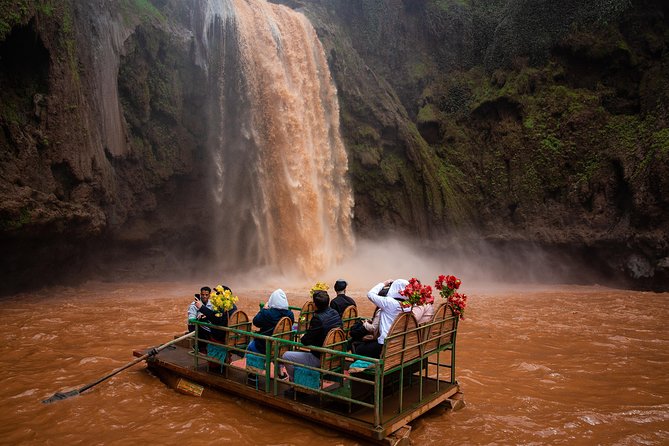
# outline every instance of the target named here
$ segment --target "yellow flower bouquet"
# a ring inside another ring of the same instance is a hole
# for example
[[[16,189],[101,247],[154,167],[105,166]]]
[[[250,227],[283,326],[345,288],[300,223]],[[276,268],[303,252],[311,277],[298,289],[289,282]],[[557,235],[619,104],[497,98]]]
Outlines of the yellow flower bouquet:
[[[311,288],[310,293],[310,294],[313,298],[314,293],[317,291],[326,291],[330,288],[329,287],[325,282],[318,282]]]
[[[227,289],[225,289],[220,285],[213,289],[210,296],[210,302],[211,302],[217,317],[221,316],[223,312],[229,311],[238,300],[238,297],[233,295],[231,291]]]

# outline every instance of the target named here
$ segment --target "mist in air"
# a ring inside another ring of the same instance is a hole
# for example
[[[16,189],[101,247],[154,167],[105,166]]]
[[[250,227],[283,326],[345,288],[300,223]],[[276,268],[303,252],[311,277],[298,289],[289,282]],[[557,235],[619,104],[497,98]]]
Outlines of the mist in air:
[[[354,247],[342,261],[321,273],[306,277],[300,273],[279,273],[273,268],[254,268],[242,273],[212,272],[213,276],[208,279],[228,282],[238,288],[267,289],[282,288],[307,290],[317,281],[323,281],[331,285],[338,279],[346,279],[350,289],[365,290],[384,280],[417,277],[422,283],[432,285],[440,274],[455,275],[463,281],[462,292],[481,291],[497,291],[544,284],[571,283],[596,283],[599,277],[557,255],[548,253],[535,246],[499,247],[479,239],[468,239],[461,244],[453,243],[449,247],[438,249],[431,248],[433,244],[395,237],[389,237],[381,240],[359,239]]]

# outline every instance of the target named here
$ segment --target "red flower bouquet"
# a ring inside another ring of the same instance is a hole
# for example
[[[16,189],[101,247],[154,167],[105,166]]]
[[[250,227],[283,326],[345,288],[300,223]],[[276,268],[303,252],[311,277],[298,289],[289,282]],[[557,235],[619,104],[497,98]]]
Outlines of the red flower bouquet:
[[[431,286],[427,285],[422,285],[420,281],[415,278],[411,278],[405,289],[399,293],[406,298],[405,302],[401,305],[408,307],[415,305],[431,304],[434,300]]]
[[[467,297],[465,294],[461,294],[457,292],[461,284],[461,280],[452,275],[446,276],[441,274],[435,282],[435,287],[438,289],[441,296],[446,299],[448,304],[451,308],[456,316],[459,316],[460,319],[464,319],[464,312],[467,305]]]

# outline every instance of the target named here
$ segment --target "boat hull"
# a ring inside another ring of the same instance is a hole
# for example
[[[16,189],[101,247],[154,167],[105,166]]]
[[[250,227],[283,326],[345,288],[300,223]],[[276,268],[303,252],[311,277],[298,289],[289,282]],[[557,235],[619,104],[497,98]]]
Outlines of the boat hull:
[[[459,386],[431,378],[424,379],[420,390],[417,385],[403,387],[402,404],[397,405],[398,393],[384,395],[383,401],[383,424],[374,426],[374,408],[351,404],[328,396],[297,392],[295,396],[283,396],[290,386],[282,381],[260,376],[257,384],[247,382],[248,374],[245,369],[236,367],[234,362],[222,368],[202,360],[196,363],[192,354],[192,349],[183,344],[164,350],[147,361],[148,368],[167,385],[183,393],[200,396],[217,395],[235,395],[275,409],[284,413],[288,413],[349,434],[384,444],[403,444],[410,430],[408,423],[436,407],[444,409],[457,407],[461,396]],[[365,401],[369,404],[374,404],[371,394]],[[136,351],[134,355],[141,355],[145,351]]]

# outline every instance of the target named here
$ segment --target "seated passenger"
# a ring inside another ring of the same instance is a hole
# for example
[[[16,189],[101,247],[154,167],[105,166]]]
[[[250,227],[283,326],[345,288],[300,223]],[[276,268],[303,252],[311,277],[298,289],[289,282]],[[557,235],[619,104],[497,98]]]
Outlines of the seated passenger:
[[[200,312],[204,315],[206,321],[212,324],[220,326],[228,326],[228,317],[238,309],[234,302],[238,299],[233,296],[229,287],[224,285],[216,288],[217,292],[211,300],[212,305],[211,309],[206,306],[199,300],[195,300],[195,305]],[[212,339],[224,344],[226,332],[222,330],[212,330]]]
[[[260,329],[259,333],[266,336],[271,336],[275,327],[281,318],[288,317],[294,322],[294,317],[293,313],[289,308],[289,304],[285,293],[282,289],[278,289],[272,292],[266,305],[257,313],[253,319],[253,325]],[[263,354],[266,352],[266,344],[264,339],[253,339],[247,349],[250,351]]]
[[[339,313],[340,317],[342,316],[344,310],[349,306],[356,306],[356,302],[350,297],[346,295],[347,282],[341,279],[336,281],[334,285],[334,289],[337,295],[330,303],[330,307],[334,309]]]
[[[433,316],[435,311],[433,303],[427,303],[420,305],[417,304],[412,307],[412,312],[416,319],[419,325],[424,324],[430,321]]]
[[[403,311],[411,311],[411,307],[403,307],[400,303],[406,299],[400,293],[410,283],[404,279],[397,279],[394,281],[387,281],[379,283],[368,292],[368,299],[378,307],[379,324],[378,328],[379,332],[379,337],[375,340],[365,341],[354,346],[354,353],[364,356],[379,358],[381,353],[386,336],[397,315]],[[390,284],[386,296],[382,290]]]
[[[197,308],[194,300],[188,307],[187,318],[187,324],[188,332],[191,332],[195,330],[195,326],[192,322],[192,320],[201,320],[205,318],[205,317]],[[200,293],[195,295],[196,300],[199,299],[207,308],[212,309],[212,305],[209,299],[211,291],[210,287],[205,286],[200,289]],[[209,327],[202,327],[207,331],[209,331]]]
[[[333,328],[342,327],[342,320],[338,313],[333,309],[329,307],[330,298],[327,291],[321,290],[313,292],[313,301],[316,309],[312,319],[306,332],[302,337],[300,341],[303,345],[322,347],[323,343],[328,332]],[[283,354],[282,358],[286,360],[312,367],[320,367],[320,352],[312,351],[289,351]],[[292,382],[294,373],[294,366],[291,364],[285,364],[286,370]]]
[[[353,352],[357,346],[364,342],[378,339],[379,333],[380,311],[377,307],[371,320],[370,319],[358,320],[352,327],[349,333],[351,340],[349,347]]]

